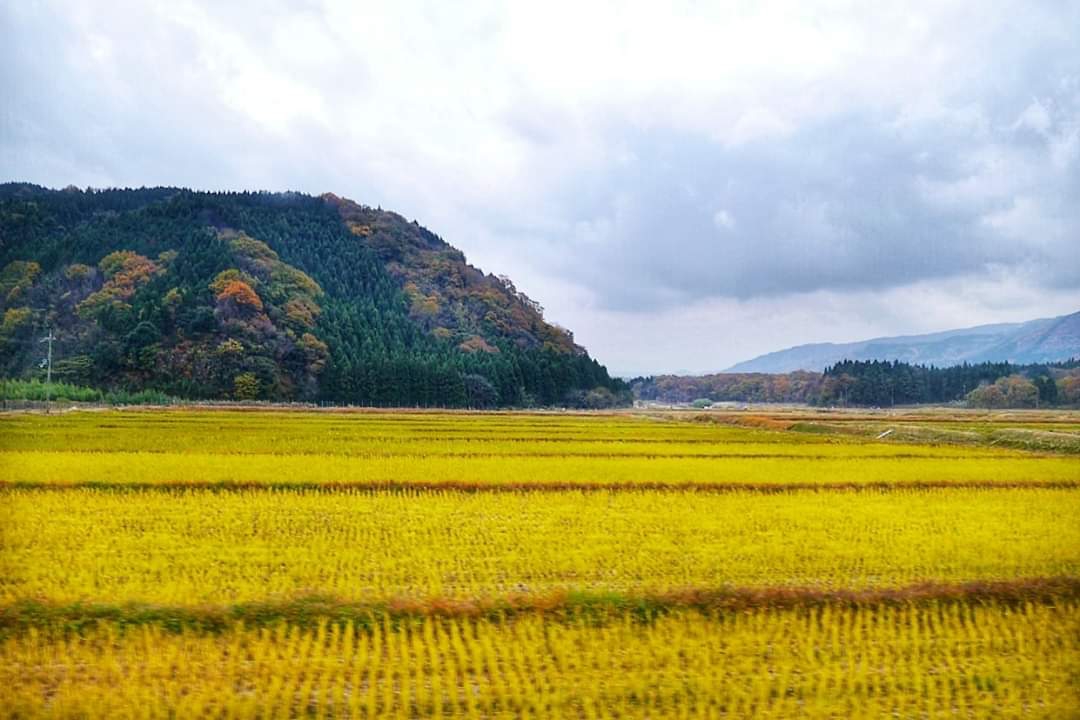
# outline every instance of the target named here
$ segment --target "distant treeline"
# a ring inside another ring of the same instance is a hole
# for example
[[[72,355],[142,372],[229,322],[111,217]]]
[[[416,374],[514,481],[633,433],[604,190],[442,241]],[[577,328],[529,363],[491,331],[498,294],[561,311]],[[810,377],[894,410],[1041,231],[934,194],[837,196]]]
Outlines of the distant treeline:
[[[844,360],[826,369],[819,393],[809,401],[819,405],[891,406],[900,404],[943,403],[965,400],[974,405],[996,407],[1034,407],[1063,403],[1074,404],[1079,402],[1080,376],[1074,372],[1080,364],[1077,360],[1051,364],[1019,365],[1005,362],[965,364],[943,368],[909,364],[896,361],[850,361]]]
[[[1034,407],[1080,404],[1080,361],[1074,359],[1066,362],[1031,365],[1020,365],[1005,362],[970,364],[941,368],[894,361],[842,361],[819,373],[800,371],[785,374],[731,373],[697,376],[655,376],[636,378],[630,382],[636,398],[641,400],[674,403],[710,401],[801,403],[822,406],[889,406],[964,401],[978,407]]]
[[[635,378],[629,382],[637,400],[670,403],[689,403],[702,399],[714,401],[807,403],[820,392],[823,377],[820,373],[798,371],[785,374],[750,373],[728,373],[694,376],[661,375]]]

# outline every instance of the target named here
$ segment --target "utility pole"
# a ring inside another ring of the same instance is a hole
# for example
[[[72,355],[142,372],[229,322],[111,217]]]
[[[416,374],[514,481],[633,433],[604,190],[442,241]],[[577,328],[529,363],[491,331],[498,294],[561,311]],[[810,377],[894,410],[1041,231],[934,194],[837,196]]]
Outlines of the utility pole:
[[[48,414],[51,408],[51,381],[52,355],[53,341],[56,339],[50,327],[47,337],[41,339],[40,342],[44,343],[48,342],[47,359],[46,403],[46,413]]]

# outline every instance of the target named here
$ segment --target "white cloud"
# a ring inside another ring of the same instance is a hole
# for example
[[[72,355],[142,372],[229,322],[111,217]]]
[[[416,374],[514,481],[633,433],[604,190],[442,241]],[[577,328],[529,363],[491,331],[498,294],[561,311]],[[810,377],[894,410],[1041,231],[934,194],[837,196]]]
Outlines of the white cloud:
[[[758,338],[749,344],[762,351],[836,331],[882,335],[1016,316],[990,292],[972,291],[956,305],[955,287],[1026,287],[1016,307],[1037,316],[1060,310],[1080,281],[1080,60],[1074,35],[1080,16],[1077,3],[1002,1],[992,8],[957,0],[896,5],[785,1],[656,4],[647,2],[463,3],[384,3],[332,0],[213,3],[184,0],[92,5],[54,1],[0,6],[0,165],[14,178],[56,186],[174,184],[200,187],[329,190],[413,216],[462,249],[482,268],[510,275],[603,359],[617,365],[716,368],[721,345],[694,333]],[[869,298],[895,294],[897,306],[860,315]]]
[[[1051,126],[1051,120],[1050,115],[1046,108],[1040,101],[1036,99],[1031,102],[1021,113],[1013,127],[1016,128],[1027,128],[1036,132],[1042,135],[1046,135]]]
[[[735,229],[735,219],[727,210],[719,209],[713,215],[713,223],[719,230],[728,231]]]

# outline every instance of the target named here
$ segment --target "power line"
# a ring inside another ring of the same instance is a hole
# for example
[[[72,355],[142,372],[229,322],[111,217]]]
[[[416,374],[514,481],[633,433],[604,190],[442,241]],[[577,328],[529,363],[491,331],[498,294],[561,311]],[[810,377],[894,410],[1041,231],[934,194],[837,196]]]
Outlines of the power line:
[[[49,413],[51,406],[51,377],[52,367],[53,341],[56,339],[50,327],[48,335],[40,340],[41,343],[48,342],[47,359],[46,397],[46,413]]]

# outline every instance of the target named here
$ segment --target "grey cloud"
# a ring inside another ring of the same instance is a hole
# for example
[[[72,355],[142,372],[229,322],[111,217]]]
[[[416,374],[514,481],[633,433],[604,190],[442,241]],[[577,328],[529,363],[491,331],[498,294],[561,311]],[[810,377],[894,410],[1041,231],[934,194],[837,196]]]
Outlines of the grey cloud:
[[[637,161],[567,188],[563,206],[568,217],[565,270],[597,289],[602,306],[624,310],[717,297],[741,298],[828,289],[844,290],[893,287],[918,281],[980,272],[992,266],[1024,267],[1048,283],[1080,284],[1080,213],[1073,198],[1080,197],[1080,161],[1056,169],[1050,156],[1052,137],[1006,126],[1023,108],[989,122],[1002,128],[983,138],[934,120],[898,130],[892,118],[859,113],[832,119],[779,139],[728,148],[710,138],[659,130],[623,136],[622,142],[633,148]],[[1036,208],[1029,218],[1013,211],[1028,196]],[[1059,228],[1057,238],[1043,233],[1048,222]],[[997,167],[982,154],[1001,157],[1005,164]],[[1013,227],[1002,226],[1013,214]]]
[[[90,9],[46,3],[0,3],[0,64],[0,164],[9,177],[54,185],[181,184],[204,188],[329,190],[417,217],[488,270],[533,279],[524,289],[550,307],[573,285],[574,306],[557,319],[576,329],[588,303],[623,318],[661,312],[666,322],[697,307],[773,302],[790,294],[827,292],[840,299],[928,283],[949,289],[963,278],[1017,278],[1049,297],[1080,288],[1080,54],[1075,50],[1080,3],[1004,3],[993,12],[959,5],[939,16],[936,3],[896,11],[889,22],[929,16],[930,29],[899,32],[900,40],[873,34],[882,21],[852,10],[852,24],[888,46],[879,54],[850,37],[857,50],[806,75],[770,57],[751,58],[745,77],[738,68],[684,67],[679,59],[710,58],[707,32],[694,53],[678,54],[689,25],[628,24],[617,64],[592,56],[589,33],[567,33],[523,57],[518,51],[523,35],[505,35],[507,8],[466,4],[449,12],[329,3],[283,2],[256,5],[151,3]],[[294,111],[310,99],[324,115]],[[834,56],[811,43],[799,52]],[[256,92],[251,104],[236,93]]]
[[[198,53],[193,39],[182,33],[163,33],[153,24],[140,24],[137,17],[129,17],[134,42],[117,46],[103,41],[100,50],[111,54],[107,63],[100,63],[92,56],[93,42],[65,18],[51,17],[13,7],[8,9],[11,31],[25,37],[36,37],[38,42],[9,44],[3,54],[3,88],[14,112],[5,122],[1,151],[13,158],[12,166],[35,177],[67,166],[72,174],[65,182],[90,185],[104,182],[167,182],[171,176],[182,182],[221,173],[230,160],[222,148],[228,144],[228,128],[208,128],[201,120],[214,112],[209,96],[161,82],[163,69],[154,61],[163,58],[196,58]],[[195,144],[202,150],[197,155],[189,151]],[[117,68],[123,73],[118,77],[111,75]]]
[[[250,117],[229,107],[219,86],[231,71],[206,59],[206,40],[197,30],[156,14],[148,7],[134,7],[100,17],[83,8],[64,15],[44,12],[40,6],[29,4],[0,8],[5,37],[33,38],[32,42],[9,43],[0,50],[0,82],[7,111],[0,120],[0,155],[14,178],[56,185],[179,185],[211,189],[234,188],[328,190],[341,178],[341,168],[327,170],[327,149],[336,145],[327,130],[301,118],[294,122],[287,137],[276,136]],[[353,192],[368,192],[370,185],[361,181],[351,183]],[[354,83],[364,75],[359,65],[350,71]],[[342,76],[330,73],[328,81],[340,82]]]

